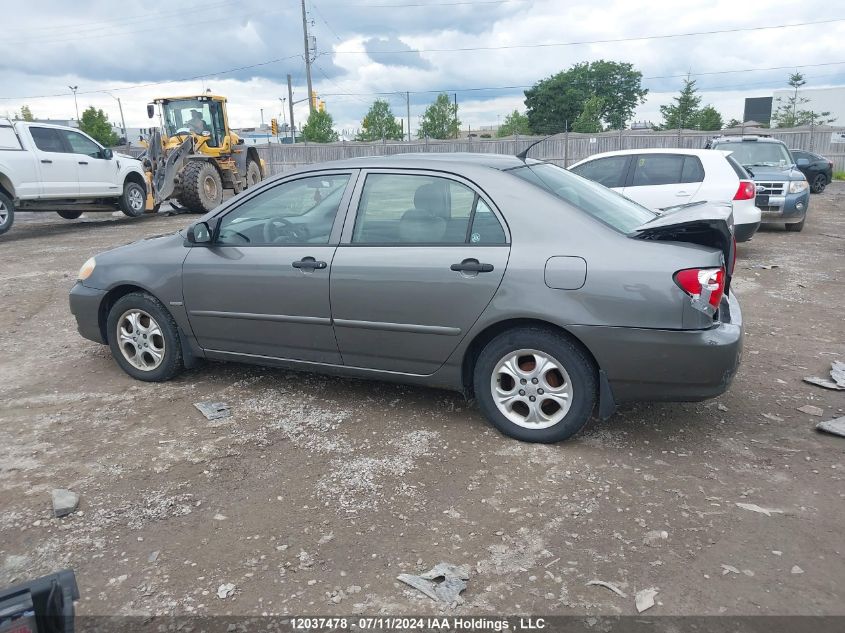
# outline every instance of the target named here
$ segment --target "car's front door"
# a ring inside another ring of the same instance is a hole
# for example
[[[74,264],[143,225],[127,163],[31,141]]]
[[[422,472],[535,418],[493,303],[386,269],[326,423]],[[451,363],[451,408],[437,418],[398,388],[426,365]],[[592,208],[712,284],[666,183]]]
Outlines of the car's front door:
[[[676,154],[645,153],[634,156],[633,174],[623,190],[625,196],[654,211],[691,202],[698,191],[704,178],[704,172],[698,157]]]
[[[337,219],[338,209],[345,209],[351,194],[354,172],[322,172],[302,175],[262,189],[222,217],[216,239],[208,246],[194,245],[184,261],[182,274],[184,302],[193,331],[200,345],[213,356],[234,358],[266,357],[337,364],[341,362],[331,323],[329,287],[330,272],[342,221]]]
[[[332,268],[331,287],[332,314],[337,341],[345,365],[389,371],[428,375],[437,370],[448,358],[494,296],[504,274],[510,251],[508,235],[490,200],[465,181],[422,172],[372,170],[360,177],[352,203],[358,212],[350,211]]]
[[[29,126],[29,130],[36,147],[35,155],[38,161],[38,167],[41,179],[41,195],[46,198],[70,198],[75,197],[79,194],[78,168],[76,156],[69,153],[60,128]]]
[[[76,158],[80,195],[117,196],[123,191],[121,185],[115,181],[118,169],[116,160],[103,158],[102,148],[91,139],[81,133],[70,130],[60,130],[67,144],[67,151]]]

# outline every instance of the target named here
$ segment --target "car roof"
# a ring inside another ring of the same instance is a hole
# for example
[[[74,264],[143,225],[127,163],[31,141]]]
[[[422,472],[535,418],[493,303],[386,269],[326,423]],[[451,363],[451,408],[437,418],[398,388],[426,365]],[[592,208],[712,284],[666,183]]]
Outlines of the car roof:
[[[369,156],[338,160],[322,164],[333,168],[340,167],[357,168],[361,169],[391,167],[430,169],[439,166],[445,169],[451,169],[458,165],[487,167],[499,170],[505,170],[524,165],[523,161],[516,156],[510,155],[486,153],[456,152],[452,153],[404,153],[391,155]],[[525,161],[531,164],[537,164],[543,162],[530,158]]]
[[[616,156],[626,156],[644,154],[657,154],[684,155],[695,156],[706,160],[710,160],[719,155],[726,157],[732,152],[724,150],[691,149],[681,148],[643,148],[641,149],[632,149],[611,151],[593,154],[572,164],[570,168],[595,159]]]
[[[765,136],[749,135],[742,136],[718,136],[713,138],[711,142],[718,143],[729,143],[750,142],[773,143],[786,144],[778,139]]]

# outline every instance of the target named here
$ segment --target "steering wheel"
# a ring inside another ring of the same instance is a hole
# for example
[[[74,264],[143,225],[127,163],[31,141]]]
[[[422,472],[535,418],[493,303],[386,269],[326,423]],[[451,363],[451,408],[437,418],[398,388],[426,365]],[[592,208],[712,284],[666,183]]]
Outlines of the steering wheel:
[[[189,135],[193,133],[192,132],[190,128],[187,127],[184,127],[177,129],[173,136],[185,134]]]
[[[276,243],[305,242],[308,238],[306,227],[296,225],[284,218],[271,218],[263,225],[263,234],[265,243]]]

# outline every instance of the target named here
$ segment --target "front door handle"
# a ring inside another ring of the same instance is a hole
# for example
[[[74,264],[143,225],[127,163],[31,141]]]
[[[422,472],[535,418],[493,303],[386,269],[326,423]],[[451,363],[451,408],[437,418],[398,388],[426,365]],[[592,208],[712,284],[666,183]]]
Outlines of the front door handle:
[[[450,268],[452,271],[463,272],[485,273],[494,271],[494,267],[492,264],[484,263],[479,263],[478,260],[472,259],[466,259],[459,263],[451,264]]]
[[[688,192],[684,191],[680,191],[676,193],[676,196],[681,197],[685,197],[690,195]]]
[[[299,269],[313,270],[318,269],[323,269],[327,268],[327,263],[324,261],[316,260],[312,257],[305,257],[298,261],[294,261],[292,264],[293,267]]]
[[[41,159],[41,161],[40,162],[44,164],[52,164],[53,161],[48,159]]]
[[[86,161],[79,161],[78,164],[82,165],[86,165],[89,163]]]

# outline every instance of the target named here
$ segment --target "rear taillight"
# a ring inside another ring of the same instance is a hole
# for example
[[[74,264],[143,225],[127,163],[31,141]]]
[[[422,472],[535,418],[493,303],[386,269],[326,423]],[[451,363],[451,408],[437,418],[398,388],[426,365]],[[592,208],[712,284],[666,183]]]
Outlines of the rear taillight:
[[[725,270],[723,266],[719,268],[696,268],[686,269],[676,272],[674,276],[675,283],[692,298],[692,306],[712,316],[718,308],[724,293],[725,283]]]
[[[833,163],[832,161],[828,161],[829,168],[833,169]]]
[[[736,200],[747,200],[755,198],[756,188],[754,182],[749,180],[740,180],[738,188],[733,199]]]

